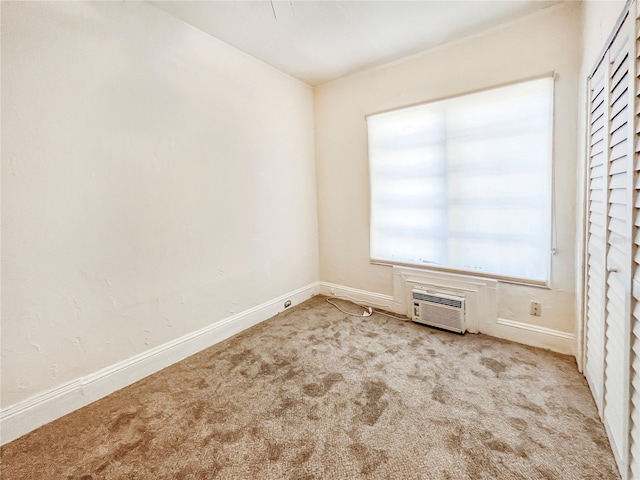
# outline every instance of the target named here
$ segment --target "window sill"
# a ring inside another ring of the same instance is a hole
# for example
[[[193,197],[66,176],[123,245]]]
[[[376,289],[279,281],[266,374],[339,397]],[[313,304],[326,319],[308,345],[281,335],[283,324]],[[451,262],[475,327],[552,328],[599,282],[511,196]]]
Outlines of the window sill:
[[[393,262],[386,260],[370,259],[370,263],[376,265],[404,267],[425,271],[446,273],[470,277],[483,278],[493,280],[499,283],[506,283],[552,290],[548,281],[543,281],[512,277],[485,273],[469,270],[457,269],[432,265],[424,265],[400,262]]]

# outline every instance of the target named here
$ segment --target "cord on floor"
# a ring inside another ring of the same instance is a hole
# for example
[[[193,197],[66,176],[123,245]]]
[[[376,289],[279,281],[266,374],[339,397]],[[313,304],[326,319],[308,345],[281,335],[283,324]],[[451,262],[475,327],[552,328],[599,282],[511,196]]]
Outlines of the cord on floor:
[[[368,317],[373,315],[374,313],[385,316],[404,321],[409,321],[410,319],[389,314],[373,308],[369,306],[357,303],[353,300],[348,297],[343,298],[336,296],[332,296],[325,299],[328,303],[336,308],[343,313],[351,316],[362,317]],[[349,312],[343,309],[331,300],[341,300],[349,302],[356,306],[360,307],[364,309],[363,313],[357,313]]]

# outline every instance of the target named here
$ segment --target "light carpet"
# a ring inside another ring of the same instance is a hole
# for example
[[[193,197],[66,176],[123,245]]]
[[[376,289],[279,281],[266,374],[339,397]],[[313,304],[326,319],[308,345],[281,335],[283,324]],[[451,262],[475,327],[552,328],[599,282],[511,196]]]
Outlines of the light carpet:
[[[459,335],[375,314],[367,318],[347,316],[325,302],[325,297],[316,297],[265,322],[10,443],[1,448],[1,479],[419,479],[619,479],[612,453],[585,380],[577,369],[573,358],[481,335]]]

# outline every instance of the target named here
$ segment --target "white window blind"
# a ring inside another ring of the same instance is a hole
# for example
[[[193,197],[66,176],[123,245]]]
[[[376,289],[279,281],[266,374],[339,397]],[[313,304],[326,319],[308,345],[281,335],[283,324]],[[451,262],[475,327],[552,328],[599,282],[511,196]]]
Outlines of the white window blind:
[[[374,115],[368,117],[371,200],[371,257],[373,261],[433,266],[535,281],[548,281],[551,243],[551,183],[553,107],[553,79],[549,77]]]

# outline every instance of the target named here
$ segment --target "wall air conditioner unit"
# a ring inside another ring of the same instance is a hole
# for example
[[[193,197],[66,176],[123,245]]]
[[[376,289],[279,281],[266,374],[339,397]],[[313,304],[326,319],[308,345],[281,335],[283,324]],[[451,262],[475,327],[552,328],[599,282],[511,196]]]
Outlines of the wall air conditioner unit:
[[[413,307],[412,320],[415,322],[440,328],[460,333],[466,332],[465,317],[465,297],[417,289],[412,289],[412,295]]]

